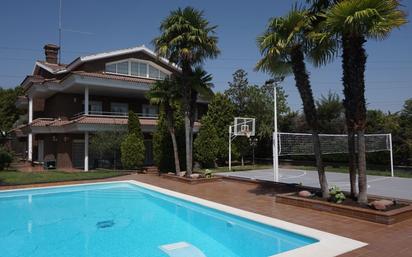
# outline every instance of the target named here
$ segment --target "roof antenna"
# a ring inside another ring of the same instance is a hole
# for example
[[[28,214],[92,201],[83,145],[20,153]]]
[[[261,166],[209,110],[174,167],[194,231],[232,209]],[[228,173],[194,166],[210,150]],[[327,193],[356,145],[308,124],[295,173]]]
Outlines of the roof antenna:
[[[61,64],[62,47],[61,43],[62,45],[62,0],[60,0],[59,3],[59,25],[58,29],[59,43],[59,64]]]

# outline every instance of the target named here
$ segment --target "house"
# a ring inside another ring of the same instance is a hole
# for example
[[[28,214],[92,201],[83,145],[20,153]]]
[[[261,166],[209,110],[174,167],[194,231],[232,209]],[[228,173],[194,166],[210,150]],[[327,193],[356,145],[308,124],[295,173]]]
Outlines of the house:
[[[90,154],[89,147],[90,138],[98,131],[119,131],[127,129],[127,116],[129,109],[138,113],[145,139],[146,151],[145,164],[149,165],[153,163],[152,144],[152,134],[155,130],[158,120],[158,107],[151,105],[144,95],[156,81],[180,73],[179,67],[165,59],[159,57],[152,51],[144,46],[129,48],[79,57],[67,65],[58,63],[59,46],[48,44],[44,46],[46,60],[35,62],[33,73],[25,78],[21,84],[24,89],[25,97],[18,100],[17,105],[23,108],[27,108],[28,116],[27,124],[18,127],[20,140],[25,142],[26,157],[29,162],[41,164],[45,161],[55,161],[57,169],[82,169],[86,171],[96,166],[96,162]],[[197,106],[197,118],[206,112],[207,103],[199,100]],[[199,123],[195,122],[195,130],[199,128]]]

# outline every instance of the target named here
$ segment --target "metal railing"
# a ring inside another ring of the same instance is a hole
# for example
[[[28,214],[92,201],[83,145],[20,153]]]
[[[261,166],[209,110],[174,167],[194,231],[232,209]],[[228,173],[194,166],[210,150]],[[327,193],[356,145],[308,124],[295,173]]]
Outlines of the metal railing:
[[[89,111],[87,115],[91,116],[95,116],[114,117],[118,117],[127,118],[128,116],[128,112],[115,112],[97,111]],[[137,113],[138,117],[140,118],[157,119],[158,117],[158,115],[157,114]],[[71,118],[74,119],[78,118],[85,115],[86,115],[85,112],[81,112],[76,114]]]

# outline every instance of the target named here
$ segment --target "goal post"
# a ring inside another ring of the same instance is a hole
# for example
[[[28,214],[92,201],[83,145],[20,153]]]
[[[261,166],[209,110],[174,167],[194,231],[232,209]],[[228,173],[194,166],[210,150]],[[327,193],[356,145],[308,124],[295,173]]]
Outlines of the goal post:
[[[290,133],[280,132],[278,135],[278,152],[279,156],[290,155],[314,155],[313,137],[311,133]],[[365,134],[366,152],[373,152],[388,151],[390,155],[390,166],[391,176],[394,176],[392,141],[392,137],[391,134]],[[322,154],[339,154],[348,153],[348,134],[319,134]]]

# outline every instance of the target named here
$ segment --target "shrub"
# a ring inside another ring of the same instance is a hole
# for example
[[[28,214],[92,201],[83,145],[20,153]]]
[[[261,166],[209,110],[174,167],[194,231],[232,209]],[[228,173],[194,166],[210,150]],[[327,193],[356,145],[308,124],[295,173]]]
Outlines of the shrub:
[[[154,160],[156,165],[161,172],[175,172],[175,166],[173,148],[171,137],[166,125],[165,118],[163,112],[161,112],[159,118],[155,133],[153,135],[153,150]],[[183,120],[181,115],[176,115],[176,121],[175,126],[176,134],[176,138],[178,146],[179,157],[181,170],[185,170],[186,165],[185,156],[185,148],[184,133]]]
[[[143,137],[143,134],[141,128],[140,121],[137,114],[132,111],[129,111],[128,116],[128,130],[129,134],[135,134],[140,137]]]
[[[346,198],[344,194],[339,187],[335,186],[333,186],[333,187],[329,189],[330,196],[330,200],[334,202],[339,204],[343,202]]]
[[[124,140],[121,145],[121,159],[123,167],[127,169],[135,169],[143,165],[145,157],[145,148],[143,139],[139,137],[135,134],[128,134]]]
[[[205,122],[202,126],[199,131],[199,133],[194,142],[194,149],[195,159],[201,163],[202,167],[215,167],[215,162],[218,156],[218,150],[219,139],[217,134],[216,129],[209,124]]]
[[[0,146],[0,170],[3,170],[8,167],[13,160],[13,154],[5,149],[5,148]]]

